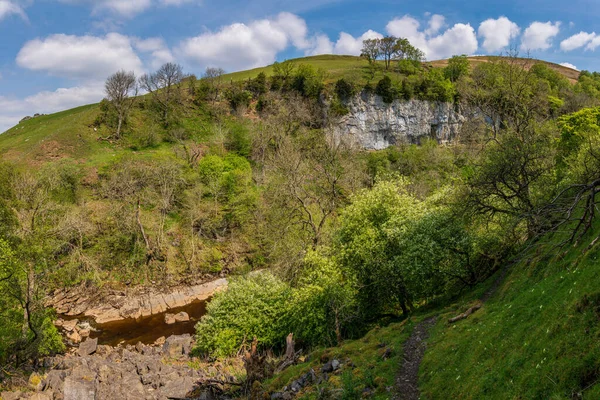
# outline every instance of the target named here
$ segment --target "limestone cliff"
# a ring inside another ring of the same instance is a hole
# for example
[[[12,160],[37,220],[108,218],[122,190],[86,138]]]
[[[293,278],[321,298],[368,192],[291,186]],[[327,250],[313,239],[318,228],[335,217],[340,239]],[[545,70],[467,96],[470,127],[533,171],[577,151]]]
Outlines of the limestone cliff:
[[[425,138],[437,139],[441,143],[449,142],[457,135],[465,119],[458,111],[455,105],[451,103],[433,102],[418,100],[412,100],[406,101],[396,100],[390,104],[385,103],[380,96],[369,94],[364,92],[348,100],[345,104],[349,112],[341,118],[333,132],[335,139],[348,142],[370,150],[381,150],[398,143],[418,143]]]

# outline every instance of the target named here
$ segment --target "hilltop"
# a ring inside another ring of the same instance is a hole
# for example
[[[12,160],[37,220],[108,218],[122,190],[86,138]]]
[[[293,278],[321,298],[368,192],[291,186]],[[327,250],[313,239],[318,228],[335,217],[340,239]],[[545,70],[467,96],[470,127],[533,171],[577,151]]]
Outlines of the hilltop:
[[[26,162],[36,165],[66,157],[94,166],[100,164],[122,152],[122,146],[114,146],[106,142],[100,142],[96,139],[102,134],[95,128],[94,124],[101,112],[98,104],[91,104],[49,115],[44,115],[24,121],[0,135],[0,154],[4,160]],[[326,72],[324,83],[331,87],[338,79],[343,79],[358,87],[370,82],[377,82],[386,74],[382,67],[382,61],[378,61],[380,68],[372,74],[368,61],[363,58],[354,56],[321,55],[294,59],[288,61],[298,65],[304,64]],[[273,75],[274,65],[249,70],[225,74],[222,79],[227,83],[244,82],[255,78],[263,72],[268,77]],[[571,83],[575,83],[580,73],[566,67],[540,60],[521,59],[526,65],[543,64],[567,78]],[[491,56],[468,57],[472,68],[499,58]],[[185,126],[201,134],[198,117],[185,119]],[[426,68],[442,68],[448,65],[448,59],[423,63]],[[133,116],[132,126],[141,128],[148,124],[140,114]],[[151,154],[164,152],[168,146],[161,145],[156,148],[142,150]]]

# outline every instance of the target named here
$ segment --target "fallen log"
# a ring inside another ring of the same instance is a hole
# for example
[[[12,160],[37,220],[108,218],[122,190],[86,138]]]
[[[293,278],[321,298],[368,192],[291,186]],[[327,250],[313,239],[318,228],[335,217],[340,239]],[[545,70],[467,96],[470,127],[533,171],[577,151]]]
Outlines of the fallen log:
[[[447,323],[454,323],[456,322],[467,318],[476,311],[480,309],[482,305],[483,304],[479,303],[470,308],[466,311],[464,313],[460,314],[455,317],[449,319]]]

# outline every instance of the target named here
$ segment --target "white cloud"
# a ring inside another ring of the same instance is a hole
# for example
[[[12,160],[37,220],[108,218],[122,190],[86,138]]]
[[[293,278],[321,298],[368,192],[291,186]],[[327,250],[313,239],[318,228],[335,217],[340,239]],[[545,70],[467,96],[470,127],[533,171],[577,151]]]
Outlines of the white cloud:
[[[588,33],[582,31],[562,41],[560,45],[561,50],[566,51],[571,51],[580,48],[584,46],[593,40],[596,36],[596,32]]]
[[[557,36],[560,30],[560,22],[553,23],[549,21],[544,23],[536,21],[531,24],[524,32],[521,45],[521,49],[526,51],[543,50],[549,49],[552,45],[552,39]]]
[[[37,39],[27,42],[17,55],[17,64],[21,67],[36,71],[44,71],[53,75],[71,78],[103,79],[120,69],[131,70],[139,73],[143,70],[141,61],[132,47],[132,41],[129,37],[112,32],[104,37],[86,36],[76,36],[60,34],[52,35],[44,39]]]
[[[166,6],[179,6],[188,3],[199,2],[199,0],[58,0],[61,2],[71,4],[87,4],[92,6],[93,13],[99,13],[107,11],[114,14],[120,15],[124,17],[132,17],[147,10],[153,6],[157,5]]]
[[[22,7],[16,3],[12,1],[8,0],[0,0],[0,20],[4,19],[11,15],[15,15],[20,16],[23,20],[27,20],[27,17]]]
[[[36,113],[51,113],[99,101],[103,98],[104,94],[103,83],[96,83],[88,85],[69,88],[60,88],[54,91],[44,91],[22,99],[8,99],[0,96],[0,134],[15,125],[26,115],[32,115]]]
[[[218,31],[204,33],[198,36],[186,39],[179,46],[177,53],[190,62],[202,66],[222,66],[234,70],[264,66],[275,61],[278,53],[284,50],[291,44],[302,50],[307,50],[310,46],[310,41],[305,38],[308,30],[305,21],[295,15],[288,13],[281,13],[276,18],[258,20],[249,24],[237,23],[223,27]]]
[[[512,39],[516,38],[520,34],[520,29],[518,25],[504,16],[497,19],[487,19],[480,24],[478,31],[478,35],[484,39],[482,46],[487,52],[497,52],[507,47]]]
[[[143,53],[149,53],[151,57],[150,65],[154,69],[158,69],[162,65],[169,62],[174,62],[175,59],[170,49],[166,45],[162,38],[150,38],[146,39],[134,39],[134,47],[139,51]]]
[[[441,15],[435,14],[430,17],[430,19],[428,23],[428,29],[424,32],[428,35],[434,35],[438,33],[445,25],[445,17]]]
[[[587,50],[594,50],[598,47],[600,46],[600,36],[596,36],[587,44],[586,49]]]
[[[307,55],[332,54],[334,53],[334,44],[330,40],[328,36],[323,34],[319,34],[312,38],[312,43],[309,49],[304,53]]]
[[[415,46],[424,52],[427,59],[431,60],[445,58],[455,55],[465,54],[470,55],[474,53],[478,47],[478,43],[475,32],[470,24],[464,24],[460,23],[456,24],[439,35],[432,34],[432,26],[440,30],[439,20],[437,15],[431,16],[429,23],[429,29],[424,31],[420,30],[420,23],[412,17],[406,15],[401,18],[397,18],[389,22],[386,27],[388,33],[395,36],[406,38]]]
[[[577,71],[579,71],[579,69],[574,65],[570,63],[566,62],[562,63],[560,63],[560,65],[565,67],[573,69]]]

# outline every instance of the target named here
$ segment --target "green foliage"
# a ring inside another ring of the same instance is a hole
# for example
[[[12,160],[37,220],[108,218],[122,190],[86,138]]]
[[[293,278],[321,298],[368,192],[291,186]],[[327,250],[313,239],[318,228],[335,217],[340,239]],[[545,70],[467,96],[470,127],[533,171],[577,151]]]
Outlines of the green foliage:
[[[51,356],[65,352],[66,348],[61,335],[53,322],[54,316],[49,314],[48,316],[44,317],[41,326],[42,338],[39,345],[38,352],[40,356]]]
[[[248,127],[240,123],[233,123],[228,126],[226,146],[228,151],[232,152],[239,155],[243,157],[247,157],[251,154],[252,145],[251,136]]]
[[[444,77],[452,82],[458,81],[461,77],[469,74],[470,68],[470,63],[466,55],[461,55],[459,56],[455,55],[448,60],[448,65],[444,69]]]
[[[348,82],[342,78],[342,79],[338,80],[335,85],[335,91],[337,95],[338,99],[342,100],[343,101],[348,99],[352,96],[354,95],[354,88],[351,83]]]
[[[375,89],[375,94],[382,97],[383,101],[389,104],[394,101],[396,97],[396,93],[393,87],[390,77],[386,75],[379,81]]]
[[[324,83],[325,71],[316,69],[309,65],[305,64],[300,64],[297,69],[293,77],[292,88],[298,92],[303,96],[307,98],[318,99],[324,88]]]
[[[249,106],[252,98],[252,93],[248,91],[243,89],[240,85],[234,85],[225,92],[225,97],[229,103],[230,107],[235,111],[243,110]]]
[[[554,93],[558,93],[558,91],[568,89],[570,85],[568,80],[562,75],[558,72],[552,69],[548,65],[541,63],[535,63],[531,68],[531,72],[541,79],[547,82]]]
[[[257,338],[260,345],[265,348],[282,346],[287,333],[287,319],[288,305],[291,295],[291,288],[269,272],[261,272],[245,278],[231,279],[228,289],[215,295],[207,307],[207,313],[196,326],[196,352],[214,357],[223,357],[232,355],[245,343],[251,343],[253,336]]]
[[[267,93],[268,89],[267,78],[265,73],[261,72],[253,79],[249,80],[246,84],[246,89],[253,94],[253,98],[258,98],[263,94]]]

